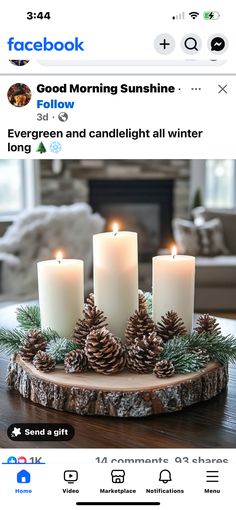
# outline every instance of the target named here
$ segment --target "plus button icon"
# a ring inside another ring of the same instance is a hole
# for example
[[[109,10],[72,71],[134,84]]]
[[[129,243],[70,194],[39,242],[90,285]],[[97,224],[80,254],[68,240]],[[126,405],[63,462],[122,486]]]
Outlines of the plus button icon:
[[[165,51],[167,47],[171,45],[170,44],[169,41],[168,43],[165,37],[163,40],[163,42],[159,43],[161,47],[162,46]]]
[[[165,55],[165,56],[173,52],[175,48],[175,41],[171,34],[166,33],[162,33],[157,36],[154,41],[154,47],[156,51],[160,54]]]

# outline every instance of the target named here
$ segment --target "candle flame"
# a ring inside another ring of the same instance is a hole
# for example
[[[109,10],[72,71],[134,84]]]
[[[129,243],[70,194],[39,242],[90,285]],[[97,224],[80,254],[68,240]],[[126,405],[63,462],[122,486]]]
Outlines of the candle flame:
[[[113,233],[115,237],[117,235],[119,230],[119,226],[118,223],[114,223],[113,226]]]
[[[174,259],[175,258],[177,254],[177,250],[176,246],[173,246],[172,251],[172,258]]]
[[[63,256],[61,251],[58,251],[56,257],[57,262],[60,264],[62,262]]]

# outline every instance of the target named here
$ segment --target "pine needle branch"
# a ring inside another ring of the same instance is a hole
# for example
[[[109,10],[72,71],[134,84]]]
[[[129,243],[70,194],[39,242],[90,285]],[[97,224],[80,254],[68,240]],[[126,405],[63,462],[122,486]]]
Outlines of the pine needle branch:
[[[32,329],[40,329],[41,326],[40,321],[40,310],[39,305],[30,305],[26,306],[19,306],[16,311],[17,320],[21,328],[26,331]]]
[[[1,329],[0,330],[0,351],[4,351],[8,354],[11,354],[18,351],[25,333],[23,331],[18,329],[10,330],[8,330],[3,328]]]
[[[144,294],[146,302],[147,308],[148,313],[151,318],[152,316],[152,293],[148,292],[145,292]]]
[[[206,350],[209,356],[212,361],[217,361],[223,364],[227,362],[236,362],[236,339],[233,335],[229,335],[225,336],[214,334],[211,335],[202,333],[201,335],[197,335],[193,333],[182,338],[181,340],[186,346],[190,350],[196,347],[202,348]]]
[[[47,352],[55,359],[57,363],[63,362],[66,354],[71,351],[75,349],[78,349],[78,344],[77,344],[71,340],[66,338],[55,338],[50,341],[47,346]]]
[[[43,333],[42,334],[48,342],[53,341],[59,340],[60,338],[59,334],[55,331],[50,328],[48,328],[44,330],[39,330]]]
[[[178,337],[174,339],[169,341],[165,345],[160,357],[163,361],[165,359],[170,361],[173,363],[176,373],[184,373],[195,372],[202,368],[205,364],[202,358],[193,353],[188,350],[188,344]]]

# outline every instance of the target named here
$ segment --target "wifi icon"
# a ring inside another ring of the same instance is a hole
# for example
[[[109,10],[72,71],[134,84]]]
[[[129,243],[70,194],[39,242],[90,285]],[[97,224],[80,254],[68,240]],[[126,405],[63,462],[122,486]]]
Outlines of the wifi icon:
[[[199,15],[199,12],[193,11],[189,13],[189,15],[192,19],[196,19]]]

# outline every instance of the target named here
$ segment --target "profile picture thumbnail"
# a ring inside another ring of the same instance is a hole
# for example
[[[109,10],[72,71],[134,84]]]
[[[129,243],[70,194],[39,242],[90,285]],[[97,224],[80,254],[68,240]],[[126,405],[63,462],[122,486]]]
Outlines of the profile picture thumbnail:
[[[16,66],[23,66],[29,63],[29,60],[9,60],[10,63]]]
[[[11,86],[8,91],[7,96],[9,101],[13,106],[17,107],[21,107],[25,106],[30,102],[32,95],[30,88],[26,85],[21,83],[16,83]]]

